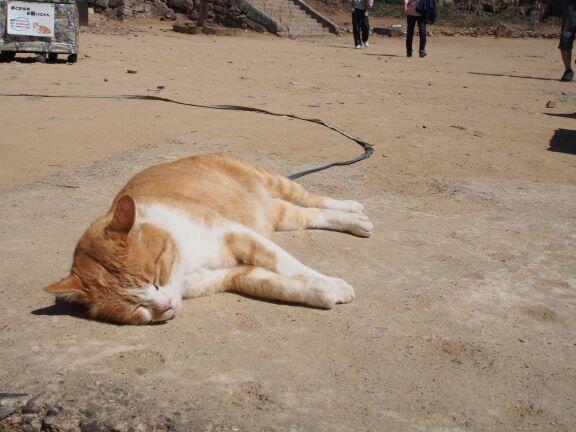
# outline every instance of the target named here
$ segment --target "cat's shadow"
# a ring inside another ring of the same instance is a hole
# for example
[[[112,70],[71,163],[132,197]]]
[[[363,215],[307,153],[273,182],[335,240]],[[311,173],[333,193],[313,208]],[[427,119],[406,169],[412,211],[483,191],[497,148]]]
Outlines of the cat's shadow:
[[[56,302],[52,305],[34,310],[31,313],[38,316],[71,316],[77,318],[89,320],[90,318],[87,309],[81,305],[74,303],[72,303],[56,300]]]
[[[93,321],[93,318],[90,317],[86,308],[79,304],[56,300],[56,302],[52,305],[34,310],[30,313],[37,316],[70,316],[76,318]],[[234,294],[247,299],[278,305],[287,305],[312,309],[322,310],[322,308],[318,308],[313,306],[277,300],[253,297],[242,293],[234,293]],[[163,321],[161,322],[154,322],[146,325],[162,325],[167,323],[167,321]],[[111,322],[107,322],[108,324],[117,325],[123,325]]]
[[[90,317],[86,308],[78,303],[72,303],[56,299],[55,303],[52,305],[34,310],[30,313],[37,316],[70,316],[76,318],[93,321],[97,321]],[[163,325],[167,323],[167,321],[160,321],[149,323],[146,325]],[[108,321],[104,323],[120,326],[124,325]]]

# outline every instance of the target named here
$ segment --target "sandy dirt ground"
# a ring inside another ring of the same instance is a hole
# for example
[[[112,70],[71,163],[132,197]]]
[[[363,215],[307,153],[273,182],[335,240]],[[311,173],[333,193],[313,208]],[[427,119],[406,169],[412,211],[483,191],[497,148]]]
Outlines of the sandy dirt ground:
[[[160,102],[0,97],[0,403],[0,431],[393,431],[574,431],[576,427],[576,155],[575,85],[557,82],[562,70],[555,41],[431,37],[428,58],[404,58],[403,39],[373,38],[370,49],[353,50],[350,36],[296,42],[263,35],[222,38],[173,34],[166,24],[130,23],[131,30],[116,35],[82,34],[80,60],[76,65],[17,62],[0,65],[0,93],[93,94],[156,94],[195,103],[240,104],[322,118],[375,144],[374,157],[355,166],[330,170],[300,180],[311,191],[362,202],[376,225],[371,239],[360,239],[332,232],[312,231],[276,234],[273,239],[318,271],[344,278],[356,288],[357,300],[330,311],[267,302],[226,294],[186,302],[178,318],[163,325],[131,327],[88,321],[79,309],[55,304],[40,288],[67,275],[75,243],[90,221],[105,212],[116,192],[132,174],[149,165],[197,153],[226,150],[286,173],[360,153],[355,144],[317,125],[263,115],[190,108]],[[25,411],[19,406],[39,394]]]

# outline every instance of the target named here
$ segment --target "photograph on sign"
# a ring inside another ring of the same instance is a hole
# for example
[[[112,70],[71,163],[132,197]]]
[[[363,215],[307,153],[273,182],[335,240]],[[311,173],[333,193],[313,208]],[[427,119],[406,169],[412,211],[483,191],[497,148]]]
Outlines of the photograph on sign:
[[[54,35],[54,3],[39,3],[15,1],[8,2],[7,27],[7,33],[11,35],[50,37]]]

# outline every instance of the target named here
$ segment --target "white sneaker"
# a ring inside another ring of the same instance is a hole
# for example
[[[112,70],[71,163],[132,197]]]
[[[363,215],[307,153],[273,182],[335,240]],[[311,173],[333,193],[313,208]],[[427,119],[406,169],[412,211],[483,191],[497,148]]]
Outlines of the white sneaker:
[[[365,47],[369,47],[370,46],[369,42],[365,42],[364,45]]]
[[[362,45],[357,45],[356,44],[355,49],[361,49],[362,47]]]

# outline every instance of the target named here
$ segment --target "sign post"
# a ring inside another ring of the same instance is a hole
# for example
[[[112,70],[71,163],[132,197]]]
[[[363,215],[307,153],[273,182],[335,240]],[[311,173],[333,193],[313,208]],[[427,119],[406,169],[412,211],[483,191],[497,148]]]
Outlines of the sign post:
[[[18,36],[27,36],[46,37],[50,38],[54,36],[54,3],[27,2],[17,1],[9,1],[7,5],[7,34]]]
[[[88,26],[89,22],[89,17],[88,10],[89,6],[88,4],[88,0],[76,0],[76,4],[78,9],[79,15],[79,25],[82,26]]]

